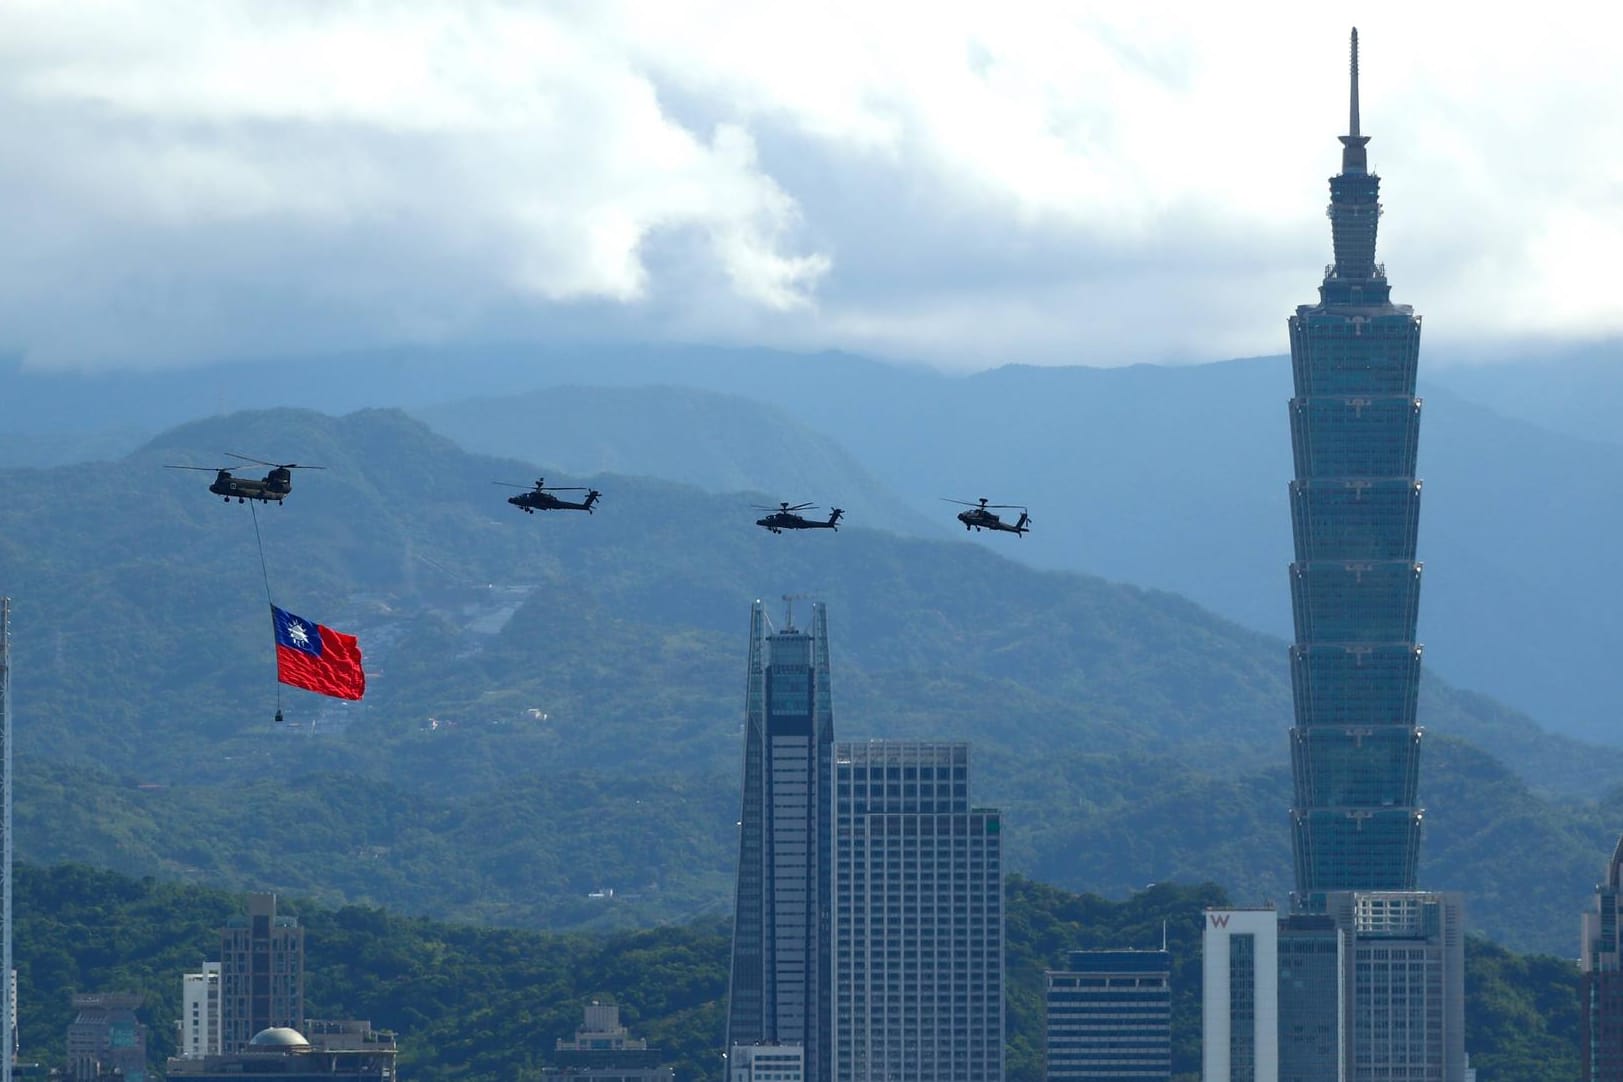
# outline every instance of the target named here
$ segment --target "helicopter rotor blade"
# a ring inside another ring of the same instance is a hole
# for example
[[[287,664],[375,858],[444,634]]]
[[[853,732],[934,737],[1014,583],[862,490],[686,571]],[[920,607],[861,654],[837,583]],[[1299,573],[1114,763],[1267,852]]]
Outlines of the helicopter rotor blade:
[[[977,502],[965,501],[942,497],[942,501],[973,507],[977,507],[981,505]]]
[[[303,465],[295,463],[276,463],[233,452],[226,451],[227,456],[276,469],[296,469],[300,468],[315,469],[326,469],[326,466],[312,465]]]
[[[494,485],[517,488],[527,490],[533,490],[535,486],[531,485],[520,484],[498,481],[493,481],[489,482]]]
[[[163,468],[183,469],[217,473],[228,470],[232,467],[203,467],[188,465],[176,465],[170,464]]]

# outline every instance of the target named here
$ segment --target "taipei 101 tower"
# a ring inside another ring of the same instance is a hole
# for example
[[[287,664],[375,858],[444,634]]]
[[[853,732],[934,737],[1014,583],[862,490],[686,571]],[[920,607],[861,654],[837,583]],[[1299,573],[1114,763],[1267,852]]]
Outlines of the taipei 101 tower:
[[[1421,819],[1417,796],[1421,733],[1415,721],[1422,652],[1415,640],[1421,576],[1416,550],[1421,487],[1415,476],[1421,404],[1415,393],[1421,322],[1410,306],[1392,304],[1384,267],[1376,261],[1379,178],[1369,172],[1359,116],[1357,30],[1353,30],[1349,135],[1342,136],[1342,172],[1329,180],[1334,263],[1326,269],[1317,304],[1300,306],[1289,322],[1294,389],[1290,409],[1295,478],[1290,487],[1295,559],[1290,568],[1295,640],[1291,653],[1295,722],[1291,735],[1294,788],[1292,819],[1297,911],[1323,911],[1328,891],[1415,891]]]

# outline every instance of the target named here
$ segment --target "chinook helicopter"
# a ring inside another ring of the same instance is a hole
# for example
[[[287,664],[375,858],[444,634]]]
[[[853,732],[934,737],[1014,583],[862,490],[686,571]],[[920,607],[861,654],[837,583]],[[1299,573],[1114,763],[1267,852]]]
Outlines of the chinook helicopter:
[[[234,476],[232,471],[243,467],[201,467],[186,465],[169,465],[165,468],[183,469],[216,473],[216,478],[209,486],[209,491],[222,497],[228,504],[234,497],[240,504],[250,500],[280,504],[291,492],[291,469],[325,469],[325,466],[303,465],[294,463],[278,464],[226,451],[228,456],[248,462],[270,467],[266,475],[259,480]]]
[[[538,478],[533,487],[517,495],[506,498],[507,502],[532,515],[537,510],[583,510],[590,514],[601,495],[599,491],[579,486],[572,486],[549,488],[544,484],[544,478]],[[564,491],[586,491],[587,495],[583,501],[576,502],[556,497],[551,493]],[[492,482],[505,487],[525,488],[525,486],[506,482]]]
[[[844,513],[843,509],[833,508],[827,521],[808,520],[797,512],[816,506],[810,503],[804,503],[792,506],[782,501],[776,508],[759,505],[755,505],[753,509],[771,512],[758,520],[756,524],[777,535],[785,530],[826,529],[837,531],[837,524]]]
[[[964,505],[970,509],[956,514],[957,519],[964,524],[966,529],[1012,532],[1019,536],[1029,531],[1030,517],[1025,507],[1018,505],[990,505],[987,498],[982,497],[975,503],[943,498],[947,502]],[[1009,509],[1018,508],[1021,513],[1016,523],[1006,523],[990,508]]]

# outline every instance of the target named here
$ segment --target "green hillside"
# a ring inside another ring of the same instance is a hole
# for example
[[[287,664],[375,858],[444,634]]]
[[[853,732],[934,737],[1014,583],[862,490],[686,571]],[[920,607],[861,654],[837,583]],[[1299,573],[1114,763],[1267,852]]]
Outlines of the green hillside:
[[[733,857],[744,636],[752,598],[810,592],[829,602],[838,738],[940,736],[974,743],[976,800],[1008,809],[1010,864],[1068,887],[1121,895],[1151,882],[1213,880],[1245,900],[1288,893],[1286,732],[1291,721],[1284,646],[1166,594],[1020,565],[982,545],[905,538],[854,526],[834,534],[772,536],[751,526],[756,495],[717,496],[646,478],[590,477],[606,496],[598,514],[518,515],[489,480],[532,475],[536,465],[469,455],[396,412],[368,411],[337,419],[284,409],[199,422],[174,430],[116,465],[0,472],[0,588],[16,596],[19,852],[33,861],[73,860],[233,886],[272,885],[334,901],[361,900],[409,911],[559,928],[639,924],[725,911]],[[1472,924],[1515,946],[1568,953],[1572,927],[1615,837],[1615,814],[1546,794],[1583,792],[1619,755],[1547,737],[1522,716],[1429,679],[1423,691],[1426,884],[1466,891]],[[269,722],[277,701],[255,521],[278,604],[361,637],[370,677],[366,702],[347,705],[288,690],[285,727]],[[300,476],[285,508],[225,505],[203,491],[206,475],[162,471],[163,463],[218,464],[222,449],[329,466]]]
[[[601,937],[546,935],[409,918],[371,907],[330,907],[283,896],[278,907],[296,914],[306,931],[306,1013],[312,1017],[360,1017],[399,1033],[402,1077],[419,1082],[462,1082],[535,1077],[556,1038],[572,1034],[589,999],[611,997],[634,1032],[666,1051],[683,1082],[717,1080],[726,988],[727,927],[715,920]],[[231,894],[73,867],[19,867],[17,878],[17,961],[23,1058],[50,1066],[62,1060],[72,991],[145,992],[149,1047],[155,1067],[173,1048],[182,973],[216,954],[220,924],[242,904]],[[1226,901],[1219,887],[1162,884],[1116,903],[1015,878],[1007,885],[1006,934],[1009,1082],[1038,1082],[1042,1078],[1043,970],[1064,964],[1067,949],[1159,946],[1164,933],[1173,961],[1174,1070],[1181,1082],[1193,1082],[1199,1071],[1200,911]],[[1555,958],[1517,956],[1474,938],[1467,941],[1467,1047],[1484,1077],[1499,1082],[1539,1082],[1576,1077],[1578,1029],[1575,967]]]

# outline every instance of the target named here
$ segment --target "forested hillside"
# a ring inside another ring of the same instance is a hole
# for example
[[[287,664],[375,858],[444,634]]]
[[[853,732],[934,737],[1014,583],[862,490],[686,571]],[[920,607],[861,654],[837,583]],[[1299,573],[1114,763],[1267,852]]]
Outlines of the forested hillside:
[[[1021,565],[982,546],[902,537],[853,525],[834,534],[772,536],[752,527],[751,495],[715,496],[657,481],[609,476],[588,479],[606,494],[597,514],[519,515],[489,482],[540,467],[469,455],[396,412],[369,411],[342,418],[272,410],[191,424],[106,468],[5,471],[0,516],[0,580],[16,598],[19,850],[28,860],[86,860],[123,870],[525,925],[621,927],[723,912],[734,855],[744,630],[752,598],[813,592],[830,605],[838,738],[931,736],[972,741],[974,799],[1007,809],[1011,866],[1066,886],[1119,896],[1148,882],[1209,878],[1243,899],[1284,898],[1290,887],[1287,843],[1289,690],[1283,643],[1236,627],[1175,596]],[[1522,716],[1429,678],[1423,690],[1426,885],[1465,891],[1472,925],[1514,946],[1569,951],[1572,923],[1615,840],[1615,807],[1550,796],[1598,790],[1621,756],[1550,737]],[[361,636],[371,678],[366,701],[344,705],[288,690],[279,727],[257,536],[264,540],[269,586],[281,606]],[[330,467],[300,475],[285,507],[227,505],[203,491],[203,475],[160,469],[166,462],[206,463],[231,444]]]
[[[585,1002],[607,996],[620,1005],[623,1021],[669,1055],[682,1082],[718,1080],[729,938],[724,923],[707,921],[607,936],[555,935],[436,922],[357,905],[334,908],[283,896],[278,909],[294,913],[306,928],[307,1012],[311,1017],[360,1017],[399,1034],[402,1077],[409,1082],[480,1082],[535,1077],[557,1038],[573,1034]],[[17,878],[17,958],[23,1059],[52,1065],[62,1059],[73,991],[137,991],[147,994],[143,1010],[154,1067],[173,1050],[182,973],[218,952],[217,928],[242,905],[235,895],[76,867],[21,866]],[[1173,959],[1174,1065],[1179,1080],[1193,1082],[1199,1071],[1200,911],[1226,901],[1217,886],[1158,885],[1116,903],[1015,878],[1006,887],[1009,1082],[1041,1082],[1044,970],[1064,964],[1066,950],[1105,947],[1157,947],[1164,934]],[[1467,944],[1467,1047],[1484,1078],[1500,1082],[1540,1082],[1577,1077],[1576,971],[1568,961],[1516,955],[1473,938]]]

